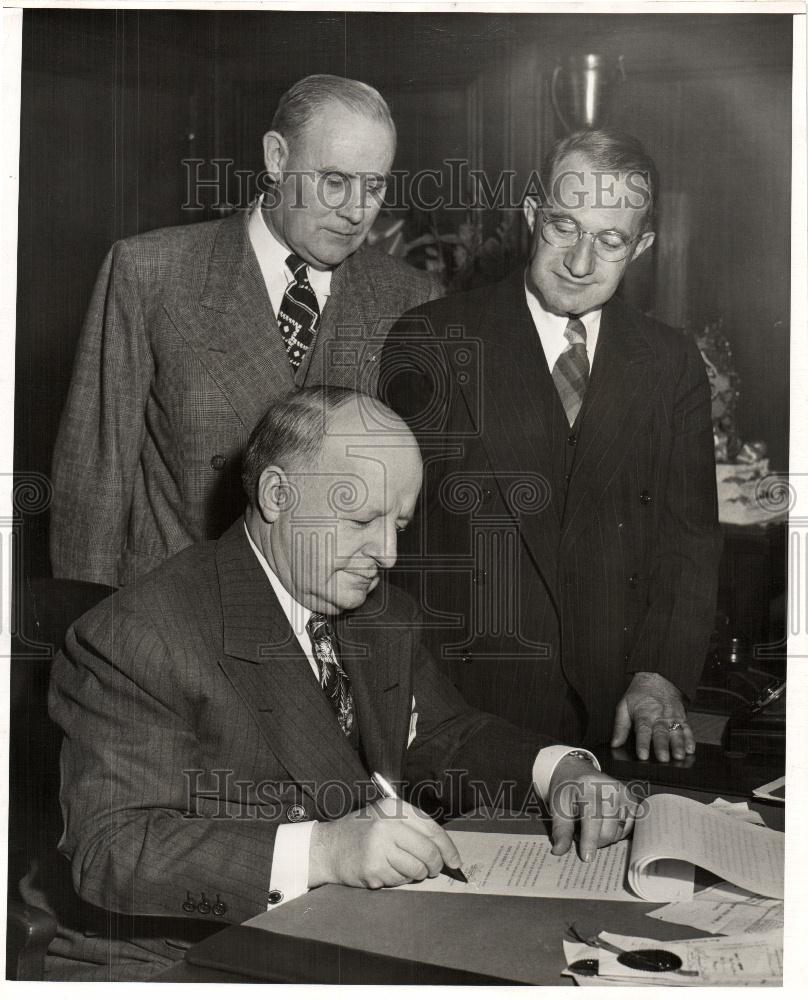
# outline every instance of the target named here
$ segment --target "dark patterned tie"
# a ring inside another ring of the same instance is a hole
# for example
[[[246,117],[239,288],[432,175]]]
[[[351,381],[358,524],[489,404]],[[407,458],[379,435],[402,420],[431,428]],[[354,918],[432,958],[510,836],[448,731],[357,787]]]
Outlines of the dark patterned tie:
[[[320,314],[316,296],[309,280],[307,263],[295,254],[290,254],[285,261],[294,276],[294,282],[286,289],[278,316],[278,322],[286,347],[289,361],[293,369],[297,370],[304,358],[315,336],[320,318]]]
[[[563,333],[569,344],[559,357],[552,371],[552,375],[570,426],[573,425],[581,407],[589,378],[590,370],[586,347],[586,330],[581,320],[576,317],[571,316]]]
[[[358,739],[355,722],[355,707],[348,676],[339,664],[334,648],[330,626],[325,616],[319,613],[312,613],[306,627],[312,643],[313,651],[319,670],[321,687],[326,694],[337,717],[339,725],[355,746]]]

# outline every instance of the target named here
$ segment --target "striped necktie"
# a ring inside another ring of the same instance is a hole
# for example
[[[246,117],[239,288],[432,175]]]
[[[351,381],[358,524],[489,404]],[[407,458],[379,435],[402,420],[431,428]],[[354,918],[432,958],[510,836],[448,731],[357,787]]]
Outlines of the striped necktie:
[[[569,344],[559,357],[552,371],[552,377],[566,414],[570,427],[574,424],[581,407],[589,378],[590,370],[586,347],[586,330],[580,318],[570,316],[564,335]]]
[[[294,276],[294,280],[286,290],[278,315],[278,322],[286,346],[289,363],[294,370],[298,369],[315,337],[320,319],[320,314],[317,299],[308,277],[308,268],[306,262],[293,253],[286,258],[286,264]]]
[[[315,612],[311,616],[306,626],[312,644],[314,656],[319,670],[321,688],[327,696],[341,728],[355,747],[358,742],[358,733],[356,729],[356,713],[349,678],[339,663],[334,648],[333,639],[330,626],[325,616]]]

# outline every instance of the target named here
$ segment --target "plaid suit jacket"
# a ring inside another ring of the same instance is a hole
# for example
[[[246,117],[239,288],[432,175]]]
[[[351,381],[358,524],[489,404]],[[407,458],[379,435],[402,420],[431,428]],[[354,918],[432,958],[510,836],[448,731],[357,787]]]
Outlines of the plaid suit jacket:
[[[383,354],[380,380],[388,402],[412,423],[427,464],[418,519],[403,538],[397,569],[402,584],[413,587],[432,616],[427,634],[435,656],[450,664],[455,682],[468,701],[524,726],[550,727],[568,739],[607,740],[615,709],[634,671],[658,671],[691,698],[701,675],[714,613],[720,550],[709,389],[702,358],[692,340],[612,299],[603,309],[597,351],[586,396],[575,428],[569,428],[526,302],[522,269],[495,286],[414,308],[391,330]],[[557,721],[565,714],[579,729],[565,732]]]
[[[394,781],[441,782],[451,767],[489,784],[514,777],[516,795],[528,795],[533,757],[549,741],[468,706],[436,666],[420,642],[417,614],[409,598],[392,588],[378,588],[361,610],[335,620],[341,661],[350,675],[366,767],[343,733],[245,537],[242,520],[237,522],[218,541],[194,545],[96,607],[69,630],[65,653],[57,657],[52,670],[50,712],[63,731],[61,797],[65,828],[60,847],[71,863],[73,883],[82,905],[72,917],[86,926],[61,926],[49,960],[49,978],[144,978],[179,956],[178,950],[217,920],[240,922],[266,908],[276,830],[291,818],[329,820],[357,809],[368,789],[368,771],[378,770]],[[225,914],[197,912],[188,920],[182,905],[203,896],[226,907]],[[454,775],[442,799],[450,809],[468,805]],[[412,697],[418,709],[417,735],[407,747]]]
[[[244,507],[239,481],[240,453],[251,430],[270,402],[296,387],[324,382],[375,391],[380,347],[392,321],[404,311],[436,294],[428,276],[383,253],[363,246],[334,271],[331,291],[317,338],[297,373],[292,372],[247,230],[247,212],[223,220],[160,230],[127,239],[114,245],[99,274],[76,352],[72,381],[59,430],[52,464],[51,559],[53,575],[121,586],[193,542],[218,537]]]

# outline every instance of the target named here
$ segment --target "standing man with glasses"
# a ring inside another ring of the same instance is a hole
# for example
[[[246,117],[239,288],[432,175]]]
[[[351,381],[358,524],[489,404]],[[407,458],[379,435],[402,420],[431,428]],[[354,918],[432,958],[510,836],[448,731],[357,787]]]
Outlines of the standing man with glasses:
[[[441,659],[453,663],[454,680],[467,699],[520,725],[543,729],[551,719],[564,738],[624,745],[632,728],[638,756],[680,759],[696,750],[685,707],[698,685],[713,619],[720,550],[708,382],[698,350],[689,337],[627,307],[614,295],[629,264],[652,246],[657,170],[637,139],[613,130],[588,130],[557,142],[542,167],[542,199],[528,199],[524,209],[533,238],[528,265],[499,284],[413,310],[394,326],[384,350],[380,379],[380,395],[409,421],[421,444],[427,470],[418,527],[402,556],[402,581],[416,588],[434,619],[428,634]]]
[[[118,586],[129,582],[193,542],[216,537],[240,512],[240,454],[251,428],[271,402],[296,388],[321,383],[375,390],[379,344],[397,315],[438,293],[427,274],[364,244],[381,207],[396,148],[396,130],[386,102],[375,89],[359,81],[317,74],[298,81],[281,98],[263,143],[267,190],[250,209],[216,221],[164,229],[115,243],[101,269],[78,345],[71,384],[54,453],[50,548],[53,575]]]

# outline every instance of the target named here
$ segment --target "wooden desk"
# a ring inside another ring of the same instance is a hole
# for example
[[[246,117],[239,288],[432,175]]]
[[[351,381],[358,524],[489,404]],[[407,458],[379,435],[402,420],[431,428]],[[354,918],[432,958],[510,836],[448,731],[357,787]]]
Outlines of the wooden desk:
[[[607,930],[671,940],[704,935],[693,929],[646,918],[646,913],[661,904],[492,896],[404,893],[350,889],[342,886],[324,886],[276,909],[271,916],[272,933],[246,924],[229,928],[192,949],[191,962],[183,961],[156,978],[162,982],[240,981],[231,974],[193,965],[196,951],[216,952],[224,965],[244,971],[243,981],[363,984],[457,984],[510,983],[548,985],[571,985],[560,973],[565,965],[561,940],[571,921],[585,934]],[[542,821],[535,817],[498,820],[458,820],[449,829],[503,830],[503,824],[517,833],[540,833],[546,830]],[[768,825],[783,829],[783,809],[754,803]],[[711,801],[714,795],[690,790],[686,794],[701,801]],[[682,791],[672,786],[654,785],[652,791]]]

